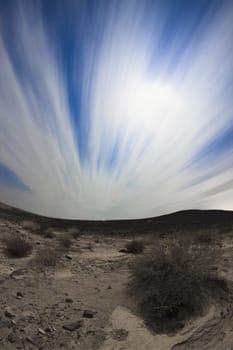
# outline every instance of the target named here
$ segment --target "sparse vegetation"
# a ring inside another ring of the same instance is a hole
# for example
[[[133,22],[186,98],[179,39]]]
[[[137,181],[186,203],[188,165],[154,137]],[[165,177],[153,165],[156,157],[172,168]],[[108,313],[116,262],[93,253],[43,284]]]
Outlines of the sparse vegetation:
[[[125,245],[125,248],[128,253],[137,254],[139,254],[143,252],[144,250],[144,243],[143,241],[134,239],[135,240],[133,240],[129,242]]]
[[[72,243],[72,236],[68,233],[63,233],[61,234],[60,234],[58,238],[59,242],[61,248],[65,249],[69,249],[71,247]]]
[[[50,238],[51,239],[56,237],[56,235],[53,228],[49,228],[45,230],[44,233],[44,237],[46,238]]]
[[[18,258],[23,257],[25,257],[30,254],[32,250],[32,246],[31,243],[30,243],[23,238],[17,235],[18,236],[9,237],[4,239],[6,253],[10,256]]]
[[[160,242],[147,254],[143,257],[138,259],[132,267],[131,280],[129,290],[130,294],[134,296],[139,305],[139,309],[147,324],[151,328],[156,331],[168,331],[175,330],[183,325],[185,320],[202,312],[204,309],[207,297],[216,297],[228,288],[224,280],[218,278],[212,267],[212,256],[210,252],[208,254],[202,250],[188,243],[170,239],[164,242]]]
[[[216,245],[219,241],[219,231],[215,228],[211,228],[213,229],[205,230],[200,230],[195,234],[196,238],[196,242],[202,244],[211,244],[216,243]]]
[[[75,227],[71,227],[68,231],[69,234],[75,239],[79,238],[80,236],[80,231],[79,229]]]
[[[205,232],[199,232],[197,235],[196,239],[198,240],[196,241],[202,244],[208,244],[212,243],[213,239],[209,233]]]
[[[21,223],[21,226],[25,229],[32,232],[37,231],[41,230],[40,229],[40,224],[36,222],[28,220],[27,222],[27,220],[23,220]]]
[[[58,264],[59,258],[58,252],[51,248],[47,247],[43,247],[43,248],[38,249],[36,256],[34,260],[34,261],[37,266],[46,267],[54,267]]]

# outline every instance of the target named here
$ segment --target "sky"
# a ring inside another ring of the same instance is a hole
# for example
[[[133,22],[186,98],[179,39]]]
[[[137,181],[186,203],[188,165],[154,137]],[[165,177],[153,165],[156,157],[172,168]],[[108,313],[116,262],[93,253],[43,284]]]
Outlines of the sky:
[[[233,0],[32,0],[0,0],[0,202],[43,215],[71,219],[133,219],[157,216],[184,209],[233,209]]]

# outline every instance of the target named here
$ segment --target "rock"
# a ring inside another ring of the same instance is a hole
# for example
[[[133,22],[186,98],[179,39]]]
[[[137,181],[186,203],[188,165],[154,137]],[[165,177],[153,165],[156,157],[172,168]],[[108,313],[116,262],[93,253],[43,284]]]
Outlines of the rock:
[[[71,331],[71,332],[76,330],[82,327],[83,325],[83,321],[81,320],[80,320],[76,321],[76,322],[64,325],[63,324],[63,329],[70,331]]]
[[[19,280],[24,279],[26,274],[29,271],[26,269],[16,269],[18,270],[14,270],[10,275],[10,278],[17,280]]]
[[[107,289],[112,289],[111,285],[109,285]]]
[[[0,320],[0,329],[5,328],[9,328],[13,326],[12,324],[13,323],[8,320]]]
[[[65,300],[66,303],[73,303],[73,299],[69,297],[68,296]]]
[[[50,333],[53,331],[56,331],[56,328],[53,326],[48,326],[45,328],[45,332]]]
[[[65,256],[68,260],[72,260],[72,256],[68,254],[65,255]]]
[[[42,347],[43,342],[41,338],[42,337],[32,336],[34,337],[27,336],[26,339],[28,342],[35,346],[39,349],[43,348]]]
[[[38,328],[38,332],[43,335],[47,334],[46,333],[42,328]]]
[[[9,308],[8,307],[5,311],[5,313],[4,313],[6,317],[11,318],[15,317],[15,315],[13,311]]]
[[[92,311],[93,310],[84,310],[83,315],[83,317],[88,318],[93,318],[95,313],[97,313]]]
[[[10,333],[7,338],[10,343],[15,343],[18,339],[15,333]]]
[[[123,253],[128,253],[128,250],[126,248],[122,248],[121,250],[120,248],[118,252]]]
[[[120,341],[126,340],[128,336],[128,331],[126,329],[122,329],[123,328],[119,329],[114,329],[110,334],[113,339]]]
[[[21,320],[22,320],[26,321],[35,319],[35,315],[34,312],[33,312],[29,310],[24,310],[23,312],[22,310],[21,316]]]
[[[17,297],[19,299],[23,298],[23,294],[21,292],[17,292],[16,298]]]

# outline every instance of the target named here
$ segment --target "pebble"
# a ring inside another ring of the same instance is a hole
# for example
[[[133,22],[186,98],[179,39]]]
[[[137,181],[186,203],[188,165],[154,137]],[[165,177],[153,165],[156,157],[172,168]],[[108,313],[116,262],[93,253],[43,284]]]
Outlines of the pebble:
[[[68,254],[64,256],[69,260],[72,260],[72,256]]]
[[[38,332],[43,335],[47,334],[46,333],[42,328],[38,328]]]
[[[5,311],[5,313],[4,313],[6,317],[11,318],[15,317],[15,315],[13,311],[9,308],[8,307]]]
[[[93,318],[95,313],[97,313],[92,311],[93,310],[84,310],[83,315],[83,317],[88,318]]]
[[[16,334],[12,333],[10,333],[7,338],[10,343],[15,343],[17,341],[17,337]]]
[[[73,299],[69,297],[65,299],[65,302],[68,303],[73,303]]]
[[[78,321],[77,321],[73,323],[63,325],[63,329],[70,331],[71,331],[71,332],[76,330],[82,327],[83,323],[83,322],[84,321],[80,320]]]

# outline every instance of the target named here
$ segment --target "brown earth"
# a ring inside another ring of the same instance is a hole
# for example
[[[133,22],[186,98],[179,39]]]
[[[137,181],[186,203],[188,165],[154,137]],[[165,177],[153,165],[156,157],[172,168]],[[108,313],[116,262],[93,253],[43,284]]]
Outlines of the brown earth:
[[[1,238],[19,235],[31,242],[34,251],[26,258],[13,258],[6,255],[4,240],[1,239],[0,250],[0,350],[13,350],[17,349],[28,350],[40,349],[49,350],[69,349],[90,350],[221,350],[233,350],[233,311],[231,298],[214,305],[210,305],[204,316],[188,322],[179,333],[166,335],[152,334],[145,326],[137,312],[136,307],[126,292],[129,275],[129,266],[136,257],[132,254],[127,254],[119,251],[129,241],[137,236],[133,228],[127,232],[125,229],[118,234],[99,230],[81,228],[72,242],[71,248],[63,251],[59,246],[59,235],[65,232],[71,234],[78,230],[72,221],[72,228],[49,226],[42,230],[40,222],[22,214],[22,218],[3,206],[0,210],[0,232]],[[221,248],[217,266],[219,273],[231,283],[233,279],[233,228],[228,221],[226,226],[221,222],[221,229],[223,233],[219,232],[219,236]],[[59,252],[59,262],[57,266],[52,268],[42,268],[33,262],[37,252],[42,247],[50,247],[54,250]],[[160,235],[164,235],[164,231],[152,233],[151,228],[143,236],[147,249]],[[46,237],[45,232],[49,227],[50,237]],[[67,326],[77,328],[73,330],[66,330]],[[192,232],[196,231],[192,226]]]

